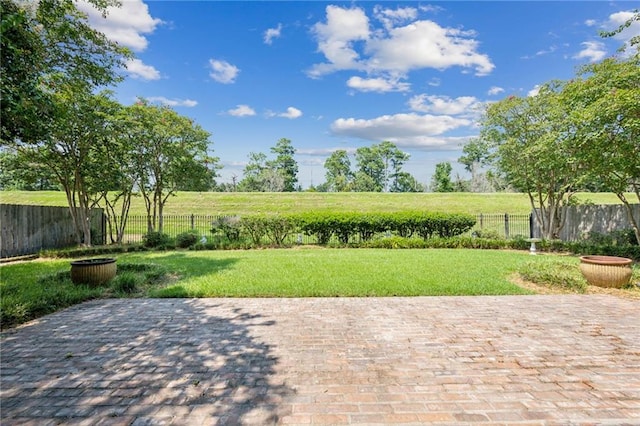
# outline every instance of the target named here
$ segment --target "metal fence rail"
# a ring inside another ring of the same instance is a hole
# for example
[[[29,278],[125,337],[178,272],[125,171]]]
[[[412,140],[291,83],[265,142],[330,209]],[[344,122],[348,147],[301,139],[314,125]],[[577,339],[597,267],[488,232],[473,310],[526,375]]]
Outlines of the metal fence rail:
[[[481,236],[508,238],[522,237],[526,238],[530,237],[531,215],[527,214],[481,214],[476,215],[476,224],[470,231],[464,234],[469,236],[475,233]],[[195,215],[163,215],[163,232],[173,238],[182,233],[194,230],[199,234],[208,238],[213,238],[212,223],[225,216],[211,215]],[[129,216],[124,236],[123,243],[137,243],[142,241],[143,237],[147,232],[147,216]],[[315,236],[309,236],[302,234],[291,234],[288,239],[288,243],[309,244],[316,244]]]

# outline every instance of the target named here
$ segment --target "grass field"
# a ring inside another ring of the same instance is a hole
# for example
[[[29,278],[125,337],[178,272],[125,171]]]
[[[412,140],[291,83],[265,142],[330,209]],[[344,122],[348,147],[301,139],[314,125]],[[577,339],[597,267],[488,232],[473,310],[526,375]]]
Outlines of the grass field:
[[[477,214],[482,213],[491,214],[495,213],[524,214],[530,213],[531,209],[527,195],[520,193],[492,193],[488,194],[468,193],[317,193],[311,192],[289,193],[212,193],[181,192],[170,198],[165,207],[165,215],[239,215],[257,213],[290,213],[306,211],[351,211],[364,212],[371,211],[380,212],[410,210]],[[0,191],[0,202],[6,204],[18,204],[56,206],[67,206],[64,192],[46,191]],[[615,194],[605,193],[580,193],[577,198],[581,202],[591,202],[595,204],[621,204]],[[133,199],[130,215],[145,215],[144,202],[140,196]]]
[[[40,259],[36,261],[5,264],[0,266],[0,319],[4,329],[89,299],[105,297],[339,297],[457,295],[486,295],[525,294],[530,293],[510,282],[508,278],[524,262],[531,260],[527,252],[467,250],[407,250],[298,248],[291,249],[220,251],[184,251],[131,253],[118,256],[119,273],[109,286],[95,288],[75,285],[70,281],[69,260]],[[127,265],[156,265],[174,278],[169,281],[161,280],[150,285],[138,284],[132,293],[124,293],[118,288],[122,283],[121,270]]]

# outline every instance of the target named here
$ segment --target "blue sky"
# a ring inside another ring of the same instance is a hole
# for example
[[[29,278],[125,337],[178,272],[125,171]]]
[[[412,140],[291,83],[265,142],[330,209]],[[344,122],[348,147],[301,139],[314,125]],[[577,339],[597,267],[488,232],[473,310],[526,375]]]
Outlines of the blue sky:
[[[115,88],[117,100],[130,105],[138,96],[171,106],[181,114],[191,117],[212,134],[212,151],[223,163],[220,181],[229,183],[234,175],[240,178],[250,152],[268,152],[280,138],[290,139],[297,152],[300,185],[304,188],[324,182],[324,160],[337,148],[353,153],[357,148],[388,140],[412,156],[404,168],[427,185],[438,162],[450,161],[456,173],[466,176],[458,160],[463,142],[478,133],[477,119],[484,104],[510,95],[525,96],[535,94],[536,86],[553,79],[570,79],[578,66],[610,56],[628,39],[640,33],[639,22],[614,39],[603,39],[597,34],[623,23],[640,2],[578,1],[551,2],[483,1],[410,2],[232,1],[158,1],[122,0],[123,6],[104,19],[80,1],[79,8],[88,13],[91,24],[112,39],[132,49],[137,57],[127,64],[126,79]]]

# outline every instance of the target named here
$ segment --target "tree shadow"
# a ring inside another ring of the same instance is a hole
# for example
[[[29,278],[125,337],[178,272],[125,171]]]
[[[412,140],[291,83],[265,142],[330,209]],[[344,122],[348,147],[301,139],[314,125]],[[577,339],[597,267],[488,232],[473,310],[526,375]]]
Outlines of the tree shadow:
[[[255,337],[259,328],[275,326],[275,322],[262,315],[244,311],[211,299],[158,299],[116,300],[112,299],[86,303],[41,319],[38,323],[2,333],[1,416],[4,425],[30,423],[62,423],[104,419],[109,423],[126,424],[161,424],[173,422],[179,424],[275,424],[285,412],[281,402],[294,391],[276,380],[275,373],[278,362],[273,346]]]

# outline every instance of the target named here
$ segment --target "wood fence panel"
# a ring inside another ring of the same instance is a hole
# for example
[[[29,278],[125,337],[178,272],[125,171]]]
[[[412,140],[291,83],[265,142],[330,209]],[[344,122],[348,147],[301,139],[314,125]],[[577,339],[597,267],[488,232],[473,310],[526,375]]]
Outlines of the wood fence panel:
[[[559,238],[564,241],[577,241],[582,239],[590,233],[608,234],[614,231],[620,230],[631,229],[632,227],[626,208],[622,205],[578,205],[563,208],[566,215],[566,221],[564,226],[560,233]],[[631,204],[634,219],[640,224],[640,204]],[[541,235],[540,228],[534,219],[534,234],[537,238]]]
[[[1,231],[0,236],[0,257],[5,258],[38,253],[41,250],[67,247],[75,245],[76,241],[73,220],[67,207],[36,206],[0,204]],[[104,241],[103,211],[95,208],[92,212],[92,230],[97,231],[99,241]]]

